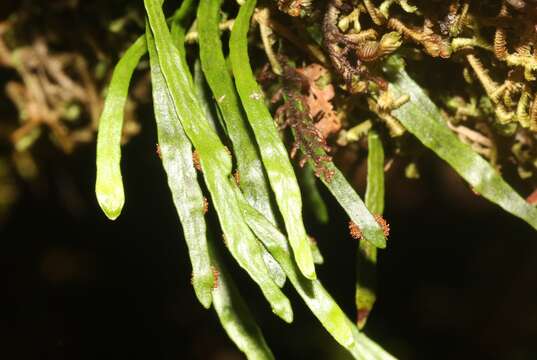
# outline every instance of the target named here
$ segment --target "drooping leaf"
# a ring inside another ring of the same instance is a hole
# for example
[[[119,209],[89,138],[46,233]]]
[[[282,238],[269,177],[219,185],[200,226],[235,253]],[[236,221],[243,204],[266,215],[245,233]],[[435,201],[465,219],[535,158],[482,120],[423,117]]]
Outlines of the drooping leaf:
[[[255,79],[249,60],[247,37],[251,17],[255,8],[256,0],[246,0],[241,7],[233,27],[230,40],[230,57],[235,78],[235,84],[257,143],[265,169],[279,209],[284,221],[286,230],[298,265],[304,275],[311,279],[316,278],[314,263],[302,218],[302,202],[300,192],[296,178],[286,150],[281,140],[271,115],[263,100],[263,94]]]
[[[364,327],[371,311],[376,300],[376,275],[377,249],[368,242],[360,240],[357,256],[356,273],[356,286],[355,299],[357,311],[357,323],[359,330]],[[384,207],[384,149],[379,135],[373,131],[368,132],[368,162],[367,185],[365,199],[366,206],[373,214],[382,215]]]
[[[397,117],[407,130],[444,160],[482,196],[501,207],[506,211],[524,220],[537,230],[537,209],[525,201],[501,176],[495,169],[468,145],[461,142],[457,137],[448,127],[444,121],[439,110],[419,86],[406,73],[402,60],[396,57],[391,57],[387,63],[385,69],[390,81],[389,91],[396,97],[404,94],[410,96],[410,101],[393,111],[393,115]]]
[[[364,239],[376,247],[381,248],[386,248],[386,240],[384,235],[382,229],[368,209],[360,197],[341,172],[332,162],[327,162],[326,166],[328,170],[332,172],[333,176],[329,181],[323,177],[320,178],[354,223],[358,225]]]
[[[313,313],[329,333],[333,336],[336,341],[349,350],[355,359],[394,359],[390,355],[357,329],[355,325],[349,320],[319,280],[312,280],[305,278],[298,268],[291,254],[291,250],[284,235],[242,198],[242,194],[236,190],[236,195],[239,200],[242,212],[248,224],[265,245],[280,264],[286,273],[288,278],[295,289]]]
[[[201,0],[198,9],[197,20],[199,37],[200,57],[203,72],[215,99],[228,136],[231,140],[237,164],[237,169],[235,173],[236,180],[249,203],[262,213],[274,223],[276,222],[271,203],[270,190],[260,157],[243,111],[228,68],[222,47],[219,28],[221,0]],[[285,274],[279,265],[272,257],[269,252],[264,249],[263,257],[270,273],[275,282],[281,287],[285,282]]]
[[[172,18],[171,23],[170,30],[173,43],[179,51],[182,56],[186,58],[185,42],[186,28],[185,21],[194,10],[196,0],[183,0],[180,8],[176,12]]]
[[[301,187],[305,205],[314,215],[318,222],[324,224],[328,223],[329,219],[328,210],[325,203],[320,194],[316,181],[313,168],[310,163],[307,163],[299,170],[300,174],[299,180]]]
[[[313,256],[313,257],[315,264],[319,264],[320,265],[324,263],[324,259],[316,241],[314,238],[310,238],[310,245]]]
[[[350,346],[353,342],[351,330],[345,320],[345,315],[336,303],[330,299],[326,299],[319,281],[305,278],[298,269],[296,263],[291,256],[291,250],[284,235],[276,228],[260,213],[244,201],[241,201],[243,195],[236,191],[236,196],[240,203],[241,209],[246,220],[249,226],[277,260],[284,270],[293,286],[311,309],[315,315],[338,342],[344,346]]]
[[[114,69],[105,100],[103,111],[100,118],[97,139],[97,159],[96,194],[99,205],[107,217],[113,220],[119,216],[125,201],[125,197],[120,167],[121,153],[121,136],[124,118],[124,110],[131,78],[142,56],[146,54],[147,48],[145,36],[140,36],[127,50]],[[185,0],[171,18],[171,22],[176,21],[180,22],[187,15],[193,0]]]
[[[220,8],[223,0],[201,0],[198,10],[198,23],[200,58],[204,73],[226,126],[227,132],[233,145],[233,151],[236,157],[240,187],[250,204],[265,215],[272,223],[276,222],[271,203],[269,186],[257,148],[239,99],[224,55],[218,27],[220,19]]]
[[[100,118],[97,140],[97,170],[95,191],[99,205],[109,219],[114,220],[119,216],[123,207],[125,200],[120,164],[121,156],[121,138],[124,116],[124,109],[131,77],[141,58],[146,52],[146,43],[144,38],[140,37],[136,42],[132,44],[119,61],[114,70],[105,101],[103,111]]]
[[[218,275],[217,285],[213,291],[213,304],[222,325],[228,335],[236,345],[246,356],[248,360],[272,360],[274,357],[253,317],[234,283],[231,278],[220,256],[217,251],[216,246],[209,240],[209,250],[213,266]]]
[[[237,203],[234,199],[234,190],[236,186],[231,174],[231,158],[227,150],[209,124],[195,93],[187,65],[177,49],[172,43],[171,35],[168,28],[158,0],[145,0],[144,3],[155,42],[159,62],[173,105],[185,132],[198,153],[204,179],[211,196],[212,203],[218,215],[219,221],[224,233],[226,243],[232,255],[258,285],[271,305],[273,312],[288,322],[292,321],[292,310],[288,300],[271,278],[263,261],[261,246],[244,221]]]
[[[197,297],[204,307],[210,307],[211,301],[211,293],[214,285],[214,281],[207,246],[206,224],[204,216],[204,199],[202,191],[198,183],[197,176],[192,157],[192,146],[183,130],[170,98],[166,83],[161,71],[152,34],[148,27],[146,37],[149,50],[151,70],[151,79],[154,109],[158,135],[159,150],[163,165],[167,175],[168,184],[172,194],[173,201],[182,225],[185,241],[187,242],[190,259],[193,269],[192,281]]]
[[[369,131],[368,136],[367,184],[365,198],[365,204],[372,214],[382,215],[384,211],[385,195],[384,166],[384,150],[382,142],[379,135],[374,131]]]
[[[196,61],[194,65],[194,85],[196,86],[197,94],[204,111],[207,119],[208,118],[213,129],[217,128],[216,120],[212,114],[211,107],[214,104],[210,104],[208,100],[202,71],[201,70],[199,61]],[[267,250],[262,245],[261,249],[263,253],[263,259],[271,277],[273,280],[280,288],[284,286],[286,279],[285,274],[277,262]],[[235,175],[236,179],[239,176]]]

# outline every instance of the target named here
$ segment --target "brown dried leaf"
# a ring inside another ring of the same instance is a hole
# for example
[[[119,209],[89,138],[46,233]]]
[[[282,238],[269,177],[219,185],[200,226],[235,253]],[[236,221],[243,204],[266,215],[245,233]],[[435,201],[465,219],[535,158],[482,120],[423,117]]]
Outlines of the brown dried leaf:
[[[325,83],[324,79],[328,78],[329,74],[328,70],[319,64],[311,64],[305,67],[297,69],[307,80],[309,85],[309,93],[306,100],[309,108],[309,114],[312,118],[317,120],[316,127],[325,139],[330,135],[338,132],[341,128],[341,116],[336,113],[331,102],[335,95],[335,91],[334,86],[330,83]]]

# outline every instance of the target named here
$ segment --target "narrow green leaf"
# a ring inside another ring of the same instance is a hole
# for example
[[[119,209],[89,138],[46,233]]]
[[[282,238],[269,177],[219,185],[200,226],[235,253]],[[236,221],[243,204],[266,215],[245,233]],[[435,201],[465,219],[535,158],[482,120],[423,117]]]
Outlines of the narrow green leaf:
[[[302,218],[302,203],[299,187],[285,147],[282,142],[271,115],[263,100],[263,94],[256,81],[249,60],[247,38],[251,17],[255,8],[256,0],[246,0],[241,7],[232,31],[230,41],[230,56],[236,87],[254,133],[266,171],[280,211],[284,221],[286,230],[298,265],[303,274],[310,279],[316,279],[314,263]]]
[[[382,248],[386,247],[386,240],[383,231],[360,197],[332,161],[329,160],[322,163],[323,170],[331,175],[327,176],[321,175],[320,179],[347,213],[350,218],[360,229],[363,238],[374,246]],[[315,149],[315,157],[327,159],[328,157],[324,149],[319,147]],[[314,160],[310,158],[309,163],[312,167],[319,166]],[[293,128],[292,132],[297,142],[297,132]],[[303,117],[302,121],[313,121],[308,117]],[[308,151],[302,147],[305,154]]]
[[[281,288],[285,285],[286,277],[285,273],[280,265],[267,249],[261,245],[263,253],[262,254],[264,262],[271,277],[274,282]]]
[[[220,19],[220,12],[221,0],[200,0],[197,17],[199,37],[200,58],[205,77],[220,111],[225,127],[233,145],[233,152],[236,157],[238,172],[239,185],[247,200],[251,205],[262,213],[275,224],[276,220],[271,205],[270,190],[259,154],[255,145],[255,141],[249,129],[236,92],[231,75],[228,70],[225,57],[222,48],[218,26]],[[263,256],[268,269],[272,277],[281,288],[285,282],[285,274],[279,265],[272,257],[269,252],[265,250]]]
[[[185,19],[188,18],[195,8],[195,4],[196,0],[183,0],[180,7],[174,14],[171,21],[171,25],[170,30],[172,38],[176,47],[183,56],[186,56],[184,38],[186,34],[186,26],[184,23]]]
[[[323,325],[341,345],[348,347],[353,343],[352,331],[346,322],[346,318],[344,314],[337,304],[331,299],[327,298],[327,294],[320,284],[319,280],[312,280],[308,279],[303,276],[290,256],[291,251],[284,235],[268,221],[265,217],[243,200],[242,194],[237,191],[236,196],[240,204],[243,215],[250,227],[280,264],[284,270],[292,284],[303,299]]]
[[[144,37],[140,37],[125,53],[115,67],[104,104],[104,108],[100,118],[97,140],[97,164],[96,185],[95,189],[98,202],[105,215],[112,220],[116,219],[121,213],[125,200],[120,164],[121,156],[121,138],[124,116],[124,108],[132,75],[141,57],[146,53],[146,45]]]
[[[231,157],[209,124],[195,93],[187,65],[177,49],[172,43],[170,34],[158,0],[145,0],[144,3],[155,42],[160,66],[170,94],[175,110],[188,137],[198,152],[203,175],[225,236],[226,242],[231,253],[237,261],[260,287],[275,313],[287,322],[292,322],[292,310],[289,301],[270,277],[263,260],[261,246],[244,221],[237,203],[234,199],[234,191],[236,187],[231,174]]]
[[[292,257],[288,243],[284,235],[276,228],[261,214],[247,203],[240,192],[236,190],[236,195],[241,207],[244,216],[250,227],[263,242],[285,271],[291,283],[315,316],[338,343],[347,348],[356,359],[380,359],[385,360],[394,359],[366,336],[358,331],[356,327],[346,316],[319,280],[311,280],[304,277],[301,273]]]
[[[209,308],[211,303],[211,293],[214,285],[214,281],[207,246],[206,225],[204,215],[204,199],[202,191],[198,183],[197,176],[192,157],[192,147],[183,129],[170,99],[166,83],[161,72],[155,47],[151,32],[148,25],[146,35],[150,58],[153,101],[157,127],[159,148],[163,165],[167,175],[168,184],[172,194],[173,200],[183,228],[184,235],[193,269],[192,281],[197,297],[204,307]]]
[[[316,239],[311,238],[310,244],[312,253],[314,260],[315,264],[319,264],[320,265],[324,263],[324,259],[316,241],[314,240]]]
[[[439,110],[418,85],[408,76],[400,59],[393,57],[386,63],[386,70],[391,82],[389,89],[396,97],[404,94],[410,96],[410,101],[392,112],[397,117],[407,130],[449,164],[482,196],[501,207],[508,212],[524,220],[537,230],[537,209],[526,201],[511,188],[491,165],[479,155],[472,150],[470,146],[461,142],[446,125]]]
[[[346,212],[352,221],[357,224],[361,231],[364,239],[376,247],[381,248],[386,248],[386,240],[383,231],[358,194],[335,165],[331,162],[326,162],[326,168],[334,174],[329,182],[324,177],[320,177],[322,181]]]
[[[397,359],[390,354],[375,342],[369,338],[362,332],[359,331],[357,327],[349,321],[349,326],[351,326],[353,335],[355,341],[353,345],[350,347],[348,349],[355,359],[364,360],[395,360]]]
[[[382,142],[379,135],[374,131],[370,131],[368,134],[368,162],[367,185],[365,197],[365,204],[372,214],[382,215],[384,211],[385,195],[384,166],[384,150]]]
[[[200,66],[200,62],[196,61],[194,65],[194,83],[198,97],[204,111],[206,117],[209,121],[213,129],[217,129],[216,121],[212,114],[211,107],[213,104],[208,102],[203,74]],[[286,278],[285,274],[277,262],[267,250],[262,245],[263,259],[271,277],[273,280],[280,288],[284,286]]]
[[[324,201],[322,198],[317,185],[316,179],[312,165],[308,161],[299,171],[299,179],[305,204],[307,209],[312,212],[316,219],[322,224],[327,224],[329,220],[328,210]]]
[[[103,111],[100,118],[97,140],[97,161],[96,194],[99,205],[107,217],[113,220],[119,216],[123,207],[125,200],[123,185],[120,167],[121,153],[120,143],[124,117],[124,108],[132,75],[142,56],[147,52],[147,48],[145,36],[140,36],[128,49],[115,67],[106,97]],[[169,21],[180,21],[187,15],[194,0],[185,0]]]
[[[245,302],[238,290],[219,255],[214,244],[209,241],[209,249],[212,263],[215,269],[218,273],[218,283],[216,287],[213,291],[213,302],[215,310],[223,327],[230,338],[249,360],[272,360],[274,357],[266,342],[260,329],[256,323]]]
[[[358,317],[357,325],[360,330],[364,327],[376,300],[375,287],[376,289],[376,275],[377,249],[368,242],[360,240],[357,257],[356,274],[356,287],[355,298]],[[367,185],[365,199],[365,203],[367,207],[373,214],[382,215],[384,207],[384,149],[379,135],[375,131],[370,131],[368,135],[368,162]]]
[[[250,204],[265,215],[271,222],[276,223],[275,217],[271,205],[270,190],[259,154],[240,103],[223,51],[219,28],[221,0],[201,0],[198,9],[198,23],[200,58],[204,73],[225,123],[227,131],[233,145],[233,151],[237,160],[237,166],[240,177],[240,187]]]
[[[214,131],[218,132],[219,119],[217,119],[217,115],[215,115],[215,111],[217,110],[211,95],[206,87],[205,78],[201,66],[199,59],[196,59],[194,66],[193,73],[194,71],[193,78],[194,84],[197,96],[199,100],[203,110],[206,118]]]

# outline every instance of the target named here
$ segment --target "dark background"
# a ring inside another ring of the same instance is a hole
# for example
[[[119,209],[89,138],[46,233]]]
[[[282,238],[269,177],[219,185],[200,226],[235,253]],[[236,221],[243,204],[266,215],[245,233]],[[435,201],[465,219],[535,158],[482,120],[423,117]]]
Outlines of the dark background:
[[[84,146],[68,157],[42,139],[32,148],[41,172],[37,183],[18,181],[21,196],[8,217],[0,222],[0,272],[3,276],[0,304],[0,359],[242,359],[221,328],[213,311],[206,311],[196,301],[190,282],[190,266],[185,245],[159,160],[155,153],[156,138],[150,108],[141,111],[142,133],[123,148],[123,169],[127,201],[122,216],[115,222],[108,221],[98,207],[94,196],[95,146]],[[400,359],[537,359],[537,236],[529,226],[472,193],[462,181],[429,152],[420,159],[421,180],[404,180],[404,168],[397,164],[388,172],[386,217],[392,227],[388,249],[380,254],[378,300],[365,331]],[[349,358],[326,333],[289,286],[285,290],[294,303],[295,322],[288,326],[272,315],[260,292],[230,260],[233,275],[278,359],[344,359]],[[330,208],[331,224],[321,226],[306,214],[309,229],[317,239],[326,263],[318,268],[319,276],[350,317],[354,319],[354,257],[357,243],[348,236],[346,216],[328,194],[322,193]],[[92,29],[98,14],[78,17],[62,16],[69,34],[76,34],[75,26]],[[123,11],[122,2],[96,1],[91,6],[100,11],[107,2],[113,10],[112,19]],[[0,98],[0,122],[14,114],[3,94]],[[2,19],[24,2],[2,1]],[[0,69],[0,84],[14,74]],[[9,144],[0,141],[0,152],[10,152]],[[359,189],[365,173],[361,170],[356,177]],[[41,9],[48,12],[48,4],[59,4],[63,1],[49,1]]]
[[[159,161],[154,152],[155,131],[147,121],[141,134],[124,147],[124,173],[127,201],[122,216],[116,222],[109,222],[98,209],[94,195],[94,147],[88,145],[69,157],[50,149],[40,154],[41,171],[45,180],[39,189],[24,184],[20,201],[0,230],[2,273],[7,276],[2,298],[4,314],[1,357],[7,359],[235,359],[242,358],[219,326],[214,312],[204,310],[196,301],[190,283],[190,268],[185,246]],[[430,154],[422,160],[422,179],[401,181],[403,168],[396,167],[389,171],[386,217],[392,228],[388,249],[380,254],[378,302],[367,326],[367,332],[394,354],[403,359],[537,359],[537,237],[529,226],[473,194],[461,180]],[[286,288],[294,303],[295,323],[289,326],[273,316],[259,292],[235,266],[235,278],[263,329],[268,342],[278,359],[337,359],[346,357],[316,321],[290,287]],[[354,254],[356,243],[348,236],[345,215],[325,193],[331,212],[331,223],[323,227],[310,221],[309,226],[325,257],[325,264],[319,267],[320,277],[349,315],[354,318]]]

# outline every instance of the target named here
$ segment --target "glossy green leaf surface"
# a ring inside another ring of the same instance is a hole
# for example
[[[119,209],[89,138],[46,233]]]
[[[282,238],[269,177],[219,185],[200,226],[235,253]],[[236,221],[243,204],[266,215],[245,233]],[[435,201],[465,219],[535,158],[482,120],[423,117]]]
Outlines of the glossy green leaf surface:
[[[367,184],[365,198],[365,204],[372,214],[382,215],[384,211],[385,197],[384,161],[385,158],[383,145],[379,135],[374,131],[370,131],[368,134],[368,148],[367,171]]]
[[[316,278],[314,263],[302,218],[302,201],[299,187],[285,147],[282,142],[269,110],[264,103],[263,93],[256,81],[249,61],[247,37],[251,17],[255,8],[256,0],[246,0],[241,7],[232,31],[230,41],[230,57],[235,78],[235,84],[257,143],[265,169],[279,209],[284,221],[286,230],[298,265],[303,274],[310,279]]]
[[[311,280],[304,277],[291,257],[291,250],[284,235],[276,228],[261,214],[242,199],[242,194],[236,192],[237,199],[241,202],[241,209],[246,220],[249,226],[281,265],[292,284],[303,299],[323,325],[334,337],[338,342],[344,346],[350,346],[353,342],[351,330],[346,322],[346,318],[344,314],[337,304],[330,298],[318,280]]]
[[[216,287],[213,291],[213,304],[222,325],[229,337],[246,356],[248,360],[272,360],[274,357],[265,340],[260,329],[257,325],[245,302],[231,278],[220,256],[217,252],[215,245],[209,242],[209,249],[212,263],[218,274],[218,283]]]
[[[194,83],[198,97],[205,113],[206,117],[210,122],[213,129],[217,129],[216,120],[212,114],[211,109],[212,104],[208,99],[209,94],[206,92],[204,78],[199,61],[196,61],[194,67]],[[263,259],[271,277],[273,280],[280,288],[284,286],[286,279],[285,274],[277,262],[268,251],[263,246],[261,247]]]
[[[355,359],[360,360],[396,360],[396,358],[390,354],[375,342],[368,337],[362,332],[359,331],[357,327],[349,321],[349,326],[351,327],[353,335],[355,342],[348,349]]]
[[[192,281],[197,297],[204,307],[210,307],[211,301],[211,293],[214,285],[214,281],[207,246],[206,222],[204,216],[204,199],[202,191],[198,183],[197,176],[192,157],[192,147],[189,140],[184,132],[169,95],[166,83],[161,71],[152,35],[148,28],[146,35],[150,58],[152,91],[160,154],[165,171],[175,207],[179,216],[193,269]]]
[[[112,220],[116,219],[120,214],[125,201],[124,190],[120,166],[121,154],[121,138],[124,116],[124,109],[128,94],[128,89],[132,75],[139,62],[140,58],[146,53],[146,43],[144,38],[140,37],[125,53],[115,67],[105,100],[103,111],[100,118],[97,140],[97,170],[95,191],[99,205],[107,217]]]
[[[360,240],[357,256],[356,286],[355,299],[358,316],[357,328],[361,329],[365,326],[366,322],[376,300],[376,275],[377,249],[368,242]],[[368,132],[368,156],[367,183],[365,199],[366,206],[373,214],[382,215],[384,208],[384,194],[385,190],[384,171],[384,149],[379,135],[373,131]]]
[[[223,51],[218,26],[220,15],[221,0],[201,0],[198,9],[198,16],[200,59],[205,77],[210,87],[224,123],[225,127],[233,145],[233,152],[236,158],[237,166],[237,175],[239,186],[249,203],[274,223],[276,222],[271,204],[270,189],[255,142],[244,114],[229,71]],[[285,282],[285,274],[279,265],[273,258],[268,251],[264,250],[263,257],[271,276],[278,286],[282,287]]]
[[[182,56],[186,56],[186,52],[185,48],[184,39],[186,31],[185,29],[187,26],[183,23],[195,9],[195,4],[196,0],[183,0],[181,3],[181,7],[175,12],[171,20],[170,30],[174,44],[181,54]]]
[[[120,167],[121,153],[121,136],[124,118],[124,110],[127,99],[129,86],[132,75],[138,64],[141,57],[147,53],[147,46],[145,36],[140,36],[127,50],[115,67],[106,96],[103,110],[100,118],[97,139],[97,159],[96,194],[99,205],[107,217],[113,220],[119,216],[125,201],[125,197]],[[169,21],[176,22],[181,21],[188,13],[194,0],[185,0]]]
[[[327,162],[326,167],[334,174],[330,181],[328,181],[322,177],[320,178],[338,202],[341,207],[345,210],[349,217],[361,230],[363,238],[376,247],[381,248],[386,248],[386,240],[381,228],[360,197],[338,168],[331,162]]]
[[[316,179],[312,165],[308,161],[299,171],[299,179],[306,208],[310,210],[318,221],[323,224],[328,223],[329,219],[328,210],[318,188]]]
[[[159,63],[174,107],[186,134],[198,152],[203,175],[221,226],[224,233],[226,243],[232,255],[258,285],[271,305],[273,312],[286,321],[292,321],[292,311],[289,301],[270,277],[262,256],[262,248],[244,221],[237,203],[234,199],[234,190],[236,186],[231,174],[231,157],[210,125],[206,118],[195,92],[187,65],[177,49],[172,43],[170,34],[158,0],[145,0],[144,2],[150,25],[155,41]]]
[[[525,201],[510,185],[506,183],[497,171],[468,145],[461,142],[445,123],[439,110],[423,91],[407,74],[401,59],[392,56],[386,65],[386,71],[390,81],[389,91],[396,97],[404,94],[410,96],[410,101],[392,112],[397,117],[407,130],[444,160],[482,196],[501,207],[506,211],[524,220],[537,230],[537,208]]]
[[[311,280],[304,277],[300,272],[294,260],[291,255],[291,251],[284,235],[243,199],[239,191],[235,193],[240,202],[242,211],[248,224],[281,265],[294,288],[328,332],[343,346],[347,348],[356,359],[394,359],[362,333],[359,333],[356,327],[346,316],[319,280]]]
[[[240,187],[250,204],[265,215],[272,223],[276,222],[271,204],[269,184],[264,171],[262,162],[238,96],[224,55],[218,27],[220,19],[220,8],[223,0],[201,0],[198,9],[198,18],[200,58],[203,70],[225,124],[227,132],[233,145],[233,151],[236,157],[240,180]]]

